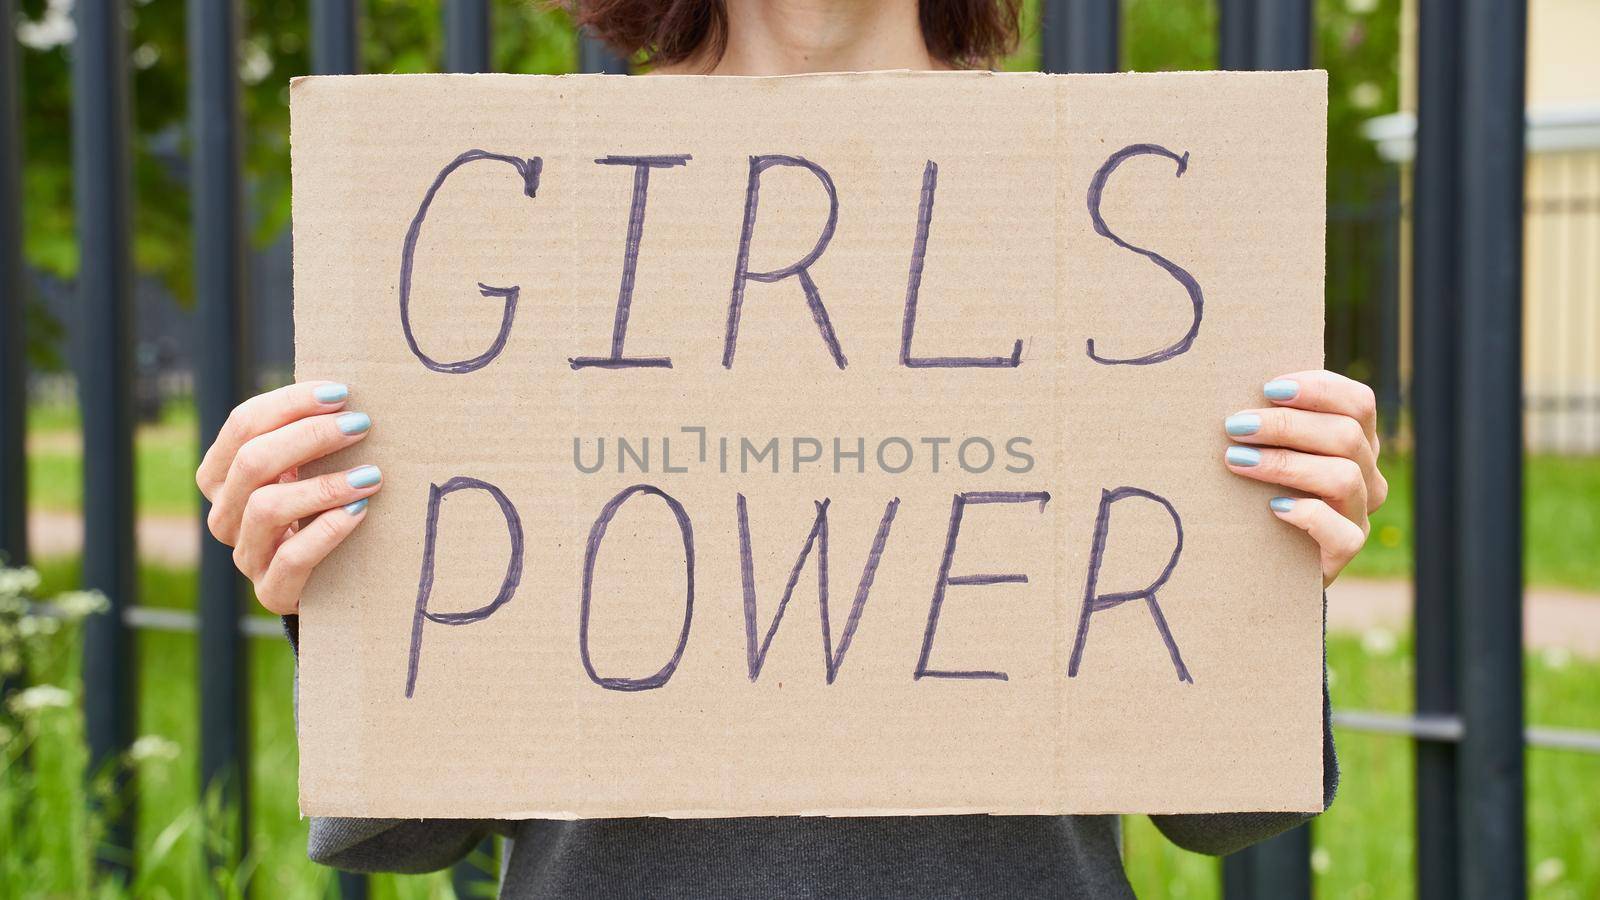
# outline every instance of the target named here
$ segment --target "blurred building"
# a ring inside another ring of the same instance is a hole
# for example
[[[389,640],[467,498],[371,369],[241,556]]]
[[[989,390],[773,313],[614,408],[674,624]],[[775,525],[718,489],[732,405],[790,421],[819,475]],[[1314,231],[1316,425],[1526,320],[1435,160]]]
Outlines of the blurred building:
[[[1527,164],[1525,236],[1525,426],[1529,451],[1556,453],[1600,453],[1600,45],[1600,3],[1595,0],[1529,0],[1527,94]],[[1366,132],[1386,159],[1408,167],[1414,152],[1416,0],[1405,0],[1401,69],[1403,111],[1369,121]],[[1409,276],[1401,278],[1403,324],[1409,321]],[[1408,339],[1402,337],[1401,367],[1408,374]]]

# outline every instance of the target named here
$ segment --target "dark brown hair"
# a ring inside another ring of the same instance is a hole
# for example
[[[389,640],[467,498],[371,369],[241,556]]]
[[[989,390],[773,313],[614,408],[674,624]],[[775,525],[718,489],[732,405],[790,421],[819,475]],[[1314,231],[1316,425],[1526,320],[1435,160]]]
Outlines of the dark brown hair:
[[[727,11],[724,0],[559,0],[579,25],[626,57],[643,56],[649,63],[660,65],[673,64],[700,57],[715,65],[727,48]],[[944,64],[959,68],[986,67],[1015,48],[1018,34],[1020,0],[919,0],[919,18],[928,53]]]

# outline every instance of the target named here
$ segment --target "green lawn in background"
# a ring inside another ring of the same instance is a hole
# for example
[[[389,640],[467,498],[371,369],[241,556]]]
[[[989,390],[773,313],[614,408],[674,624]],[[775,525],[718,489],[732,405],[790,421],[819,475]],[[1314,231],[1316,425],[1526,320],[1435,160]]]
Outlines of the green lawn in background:
[[[174,757],[147,759],[137,767],[137,880],[127,895],[143,898],[186,898],[210,895],[206,875],[197,863],[203,833],[198,775],[198,673],[194,634],[140,631],[136,647],[140,664],[138,734],[160,736],[175,745]],[[293,657],[285,640],[259,639],[249,642],[252,687],[251,860],[236,876],[249,876],[252,896],[291,899],[328,897],[333,873],[306,858],[306,827],[297,810],[297,757],[292,708]],[[38,846],[0,845],[0,880],[22,896],[87,896],[87,842],[82,836],[84,746],[81,722],[74,713],[49,713],[49,726],[30,754],[40,782],[31,802],[18,809],[14,799],[0,797],[0,811],[9,807],[24,817],[18,834],[35,837]],[[195,595],[195,573],[145,566],[140,571],[141,602],[192,609]],[[426,876],[374,876],[373,898],[449,898],[448,874]],[[75,562],[59,561],[40,566],[44,597],[71,586],[77,579]],[[76,658],[50,662],[32,678],[63,684],[78,665]],[[0,792],[13,784],[0,778]]]
[[[1600,457],[1531,456],[1527,459],[1525,471],[1525,566],[1529,585],[1566,587],[1600,593]],[[1369,542],[1345,572],[1356,577],[1410,578],[1414,528],[1411,519],[1412,485],[1410,456],[1390,455],[1380,463],[1391,488],[1386,505],[1373,516]]]
[[[144,860],[138,896],[182,897],[198,894],[205,875],[194,863],[202,833],[196,777],[197,701],[193,635],[146,632],[139,636],[142,669],[140,730],[175,742],[177,756],[141,763],[140,845]],[[1340,731],[1339,746],[1344,775],[1339,801],[1315,828],[1313,861],[1320,895],[1344,897],[1408,896],[1413,880],[1412,746],[1405,738]],[[293,661],[282,641],[252,641],[254,755],[251,876],[258,897],[323,897],[330,874],[304,860],[305,831],[295,805],[296,760],[290,700]],[[1530,876],[1536,897],[1549,898],[1600,897],[1600,859],[1583,843],[1600,821],[1600,757],[1537,749],[1528,754]],[[1532,457],[1526,468],[1526,565],[1530,584],[1600,590],[1600,457]],[[142,513],[195,515],[199,504],[191,477],[198,458],[196,422],[191,404],[173,403],[159,422],[141,426],[137,439],[137,497]],[[1410,709],[1411,665],[1408,643],[1378,634],[1363,639],[1333,636],[1328,643],[1335,706],[1401,712]],[[81,460],[75,411],[65,406],[30,411],[30,500],[35,509],[72,512],[81,504]],[[1561,727],[1600,728],[1600,664],[1571,662],[1560,653],[1529,656],[1527,697],[1530,722]],[[1129,874],[1141,896],[1218,897],[1217,862],[1173,848],[1143,817],[1127,819],[1126,846]],[[45,835],[81,827],[82,724],[64,713],[36,747],[42,789],[24,811]],[[1390,455],[1383,464],[1392,489],[1387,505],[1375,515],[1369,545],[1347,571],[1357,577],[1408,578],[1412,546],[1410,458]],[[0,851],[0,876],[23,874],[44,894],[78,894],[87,876],[82,839]],[[190,608],[194,591],[193,572],[144,568],[141,603]],[[374,897],[448,897],[448,879],[434,876],[376,878]],[[44,567],[50,591],[75,581],[73,565],[59,561]]]
[[[140,424],[135,435],[135,496],[139,514],[170,515],[197,515],[200,499],[193,480],[199,457],[197,420],[192,403],[174,402],[167,404],[159,422]],[[31,407],[28,419],[28,467],[30,507],[55,512],[77,511],[82,505],[82,452],[76,408],[69,406]]]
[[[1526,472],[1526,568],[1529,583],[1600,592],[1600,457],[1529,457]],[[137,435],[136,492],[141,514],[192,515],[198,511],[198,496],[192,480],[198,459],[197,424],[192,403],[170,402],[160,422],[141,426]],[[57,406],[30,410],[29,425],[30,503],[36,509],[71,512],[81,504],[81,461],[75,409]],[[1387,504],[1374,516],[1368,545],[1346,570],[1350,576],[1374,578],[1409,578],[1412,542],[1410,457],[1390,454],[1381,463],[1392,489]]]
[[[140,634],[140,733],[161,736],[177,746],[174,758],[149,760],[140,765],[139,847],[142,861],[138,897],[198,896],[204,875],[195,864],[202,829],[198,826],[196,657],[194,635],[146,632]],[[1408,739],[1338,731],[1343,780],[1336,804],[1314,827],[1314,863],[1319,897],[1410,897],[1413,881],[1412,747]],[[255,896],[306,898],[326,896],[330,874],[305,860],[305,825],[296,815],[296,749],[292,729],[292,657],[282,640],[251,640],[253,757],[252,874]],[[36,844],[0,842],[0,878],[27,895],[84,895],[86,841],[82,837],[82,731],[75,713],[56,712],[35,751],[40,787],[25,800],[0,793],[0,808],[23,816],[19,833]],[[1528,754],[1529,867],[1533,895],[1541,900],[1600,897],[1600,859],[1590,846],[1600,815],[1600,756],[1532,749]],[[1362,636],[1329,637],[1330,690],[1336,708],[1402,712],[1409,710],[1412,687],[1411,647],[1406,637],[1376,630]],[[1547,726],[1600,729],[1600,665],[1551,652],[1529,655],[1526,674],[1529,722]],[[1128,873],[1141,897],[1218,897],[1218,861],[1175,849],[1142,817],[1127,818],[1125,838]],[[140,585],[144,600],[188,608],[194,601],[194,572],[144,567]],[[445,875],[376,877],[375,898],[448,897]],[[75,565],[59,561],[44,567],[45,596],[74,583]],[[34,674],[62,684],[76,659],[45,666]],[[0,791],[14,790],[12,781],[0,777]]]
[[[1414,752],[1408,738],[1335,729],[1342,776],[1336,803],[1313,826],[1313,866],[1316,896],[1344,898],[1411,897],[1415,892]],[[1593,837],[1600,821],[1600,755],[1537,749],[1527,752],[1529,878],[1533,897],[1545,900],[1576,900],[1600,896],[1600,856],[1593,852]],[[1409,640],[1376,630],[1363,637],[1330,635],[1328,645],[1330,692],[1335,708],[1404,713],[1412,710],[1412,650]],[[1565,653],[1530,654],[1526,664],[1527,717],[1533,725],[1600,730],[1600,664],[1575,662]],[[1140,897],[1220,898],[1217,860],[1175,849],[1143,816],[1126,818],[1125,849],[1130,877]]]

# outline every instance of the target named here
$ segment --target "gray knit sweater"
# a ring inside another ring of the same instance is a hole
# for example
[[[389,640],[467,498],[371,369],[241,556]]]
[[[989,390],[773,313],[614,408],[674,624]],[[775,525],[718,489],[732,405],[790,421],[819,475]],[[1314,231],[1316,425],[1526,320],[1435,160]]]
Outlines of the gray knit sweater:
[[[1059,897],[1114,898],[1134,896],[1121,864],[1119,820],[1114,816],[972,816],[867,817],[863,818],[615,819],[569,821],[421,820],[310,818],[308,852],[314,861],[350,871],[415,873],[437,870],[459,861],[488,835],[504,836],[500,897],[507,898],[588,898]],[[1231,853],[1282,832],[1313,817],[1302,813],[1234,813],[1151,816],[1165,837],[1187,850],[1216,855]],[[1324,692],[1324,808],[1331,803],[1339,781],[1326,688]],[[284,621],[292,643],[296,643],[298,622],[291,616]]]

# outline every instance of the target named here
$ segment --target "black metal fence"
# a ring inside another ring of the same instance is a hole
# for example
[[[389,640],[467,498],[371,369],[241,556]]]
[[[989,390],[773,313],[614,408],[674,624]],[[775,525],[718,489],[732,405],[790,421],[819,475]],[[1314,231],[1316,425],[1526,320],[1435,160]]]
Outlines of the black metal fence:
[[[1416,465],[1416,715],[1336,714],[1342,727],[1408,735],[1417,742],[1418,893],[1424,897],[1515,898],[1526,892],[1523,750],[1529,742],[1600,753],[1600,735],[1523,729],[1521,662],[1522,283],[1524,0],[1420,0],[1419,120],[1413,199],[1412,419]],[[83,331],[78,373],[85,453],[83,586],[104,592],[112,607],[85,627],[85,714],[93,764],[111,759],[133,740],[135,666],[131,628],[196,627],[201,659],[201,779],[231,802],[222,806],[242,824],[249,808],[246,639],[259,631],[243,614],[244,591],[225,547],[208,540],[201,556],[198,624],[136,606],[134,540],[128,69],[121,0],[77,0],[73,72],[75,176],[81,266],[77,286]],[[207,443],[248,388],[243,208],[238,89],[239,20],[235,1],[188,0],[195,274],[199,307],[198,399],[202,443]],[[23,293],[16,53],[9,32],[0,39],[0,551],[25,559]],[[1220,63],[1228,69],[1297,69],[1311,66],[1311,0],[1220,0]],[[1118,67],[1119,11],[1117,0],[1043,0],[1042,68],[1058,72],[1114,71]],[[1310,896],[1309,826],[1226,859],[1223,882],[1228,898]],[[313,0],[310,39],[315,73],[352,73],[359,68],[360,0]],[[1361,299],[1330,312],[1330,356],[1340,361],[1340,335],[1360,321],[1377,322],[1380,354],[1398,354],[1393,280],[1342,282],[1334,275],[1329,294]],[[447,65],[453,71],[487,71],[491,33],[488,0],[447,0],[445,22]],[[1394,228],[1399,196],[1389,193],[1378,211],[1330,209],[1330,237],[1347,228]],[[104,838],[99,863],[113,870],[132,867],[131,813],[123,810]],[[1391,426],[1402,397],[1397,363],[1367,353]],[[584,71],[626,72],[625,63],[586,40],[578,54]],[[490,876],[468,865],[456,877],[462,893],[480,893]],[[347,875],[339,881],[345,897],[364,896],[365,879]],[[14,0],[0,0],[0,24],[15,21]],[[1377,245],[1396,251],[1399,235],[1391,230]],[[1373,271],[1396,270],[1376,259]]]
[[[1328,368],[1369,384],[1378,396],[1379,430],[1384,445],[1395,446],[1392,440],[1399,432],[1404,403],[1400,357],[1401,296],[1399,251],[1405,211],[1401,201],[1399,172],[1387,166],[1377,180],[1338,194],[1359,199],[1330,201],[1326,221],[1325,364]]]

